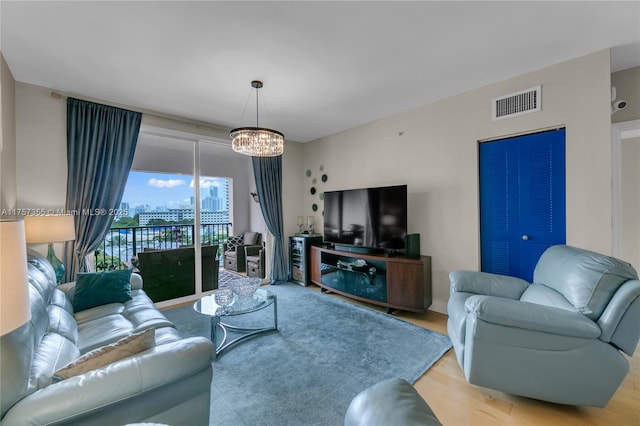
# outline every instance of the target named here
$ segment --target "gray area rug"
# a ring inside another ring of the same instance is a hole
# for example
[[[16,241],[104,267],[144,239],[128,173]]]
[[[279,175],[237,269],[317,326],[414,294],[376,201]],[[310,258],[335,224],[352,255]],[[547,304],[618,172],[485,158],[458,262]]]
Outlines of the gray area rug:
[[[345,412],[352,398],[365,388],[385,379],[399,377],[413,383],[452,347],[447,336],[418,327],[389,315],[365,308],[292,284],[280,284],[268,287],[277,297],[279,331],[258,336],[229,349],[213,362],[211,425],[237,426],[278,425],[342,425]],[[163,312],[175,324],[182,336],[210,336],[210,317],[196,313],[190,305]],[[250,326],[269,325],[272,320],[272,310],[267,308],[252,314],[234,317],[230,324]]]

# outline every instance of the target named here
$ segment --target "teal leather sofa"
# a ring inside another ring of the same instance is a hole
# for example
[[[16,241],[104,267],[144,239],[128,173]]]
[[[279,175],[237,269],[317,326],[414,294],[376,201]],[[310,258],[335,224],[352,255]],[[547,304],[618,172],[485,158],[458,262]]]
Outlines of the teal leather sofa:
[[[513,394],[562,404],[605,407],[629,371],[629,364],[622,352],[632,357],[640,337],[640,284],[637,273],[631,265],[615,258],[565,245],[549,247],[542,255],[536,266],[532,283],[513,277],[470,271],[454,271],[450,273],[451,292],[447,310],[449,317],[447,327],[459,363],[469,383]]]
[[[30,252],[28,259],[29,294],[32,319],[23,326],[0,338],[0,396],[2,425],[122,425],[130,423],[145,422],[175,425],[209,425],[210,394],[214,348],[210,340],[199,337],[182,339],[170,321],[156,309],[144,291],[141,277],[135,273],[131,275],[132,299],[124,303],[109,303],[74,313],[72,305],[74,293],[74,283],[56,287],[55,274],[50,264],[42,256]],[[85,353],[150,328],[155,328],[155,346],[137,354],[73,377],[58,381],[53,378],[53,373]]]

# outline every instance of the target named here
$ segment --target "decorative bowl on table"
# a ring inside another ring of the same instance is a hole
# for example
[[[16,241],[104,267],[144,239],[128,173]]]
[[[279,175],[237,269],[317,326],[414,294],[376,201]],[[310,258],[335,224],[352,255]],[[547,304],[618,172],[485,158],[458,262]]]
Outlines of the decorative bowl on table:
[[[252,297],[261,284],[261,279],[257,278],[248,278],[246,279],[241,279],[235,280],[230,283],[230,287],[235,294],[240,297]]]
[[[216,290],[214,294],[214,300],[218,306],[222,307],[223,309],[227,309],[229,305],[233,303],[235,297],[234,293],[231,289],[227,288],[221,288]]]

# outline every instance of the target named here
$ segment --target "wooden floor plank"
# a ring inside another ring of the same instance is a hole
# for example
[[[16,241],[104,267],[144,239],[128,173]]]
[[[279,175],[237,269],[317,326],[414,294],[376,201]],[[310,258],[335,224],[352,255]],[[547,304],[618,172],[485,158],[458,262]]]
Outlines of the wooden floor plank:
[[[630,371],[613,398],[605,408],[566,406],[506,394],[468,384],[452,349],[414,384],[419,393],[429,404],[437,416],[444,425],[467,425],[480,426],[509,425],[582,426],[586,425],[619,426],[640,426],[640,350],[636,350],[634,357],[629,357]],[[418,326],[446,334],[447,315],[429,311],[425,314],[399,312],[394,315]],[[326,294],[330,297],[335,297],[384,312],[384,308],[352,300],[333,294]],[[319,291],[318,287],[312,285],[309,289]]]

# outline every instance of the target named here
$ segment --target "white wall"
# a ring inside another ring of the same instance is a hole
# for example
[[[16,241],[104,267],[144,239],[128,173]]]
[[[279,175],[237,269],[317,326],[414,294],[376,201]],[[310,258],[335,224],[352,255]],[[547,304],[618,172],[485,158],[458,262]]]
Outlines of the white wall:
[[[15,121],[15,81],[9,68],[3,56],[0,51],[0,211],[4,209],[9,209],[5,213],[13,215],[12,209],[17,208],[16,161],[16,144]]]
[[[621,181],[622,209],[622,231],[621,258],[631,263],[637,268],[640,268],[640,138],[631,138],[622,140],[621,145],[621,163],[622,177]]]
[[[398,184],[408,184],[408,232],[421,234],[421,254],[432,256],[434,310],[445,313],[449,292],[448,272],[455,269],[479,270],[478,141],[558,126],[566,127],[567,243],[607,254],[611,252],[611,209],[610,76],[609,51],[606,50],[430,104],[305,144],[303,150],[302,168],[297,168],[297,179],[303,181],[300,203],[289,199],[284,210],[295,210],[306,216],[312,214],[311,206],[315,201],[320,207],[315,216],[316,228],[322,230],[322,201],[308,193],[312,183],[303,174],[307,168],[317,177],[322,164],[328,177],[327,183],[317,185],[320,192],[327,190]],[[542,84],[542,111],[500,121],[491,121],[491,99]]]

